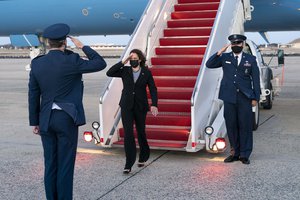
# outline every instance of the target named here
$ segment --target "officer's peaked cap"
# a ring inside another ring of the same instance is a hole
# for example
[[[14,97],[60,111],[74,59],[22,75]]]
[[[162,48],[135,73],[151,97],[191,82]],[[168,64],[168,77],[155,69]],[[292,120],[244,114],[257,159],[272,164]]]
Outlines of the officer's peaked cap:
[[[246,40],[248,38],[246,36],[239,34],[233,34],[229,36],[228,39],[230,42],[242,42]]]
[[[70,32],[70,28],[67,24],[61,23],[56,23],[58,24],[54,24],[46,28],[43,33],[43,37],[52,40],[62,40],[66,39],[66,37],[69,33]]]

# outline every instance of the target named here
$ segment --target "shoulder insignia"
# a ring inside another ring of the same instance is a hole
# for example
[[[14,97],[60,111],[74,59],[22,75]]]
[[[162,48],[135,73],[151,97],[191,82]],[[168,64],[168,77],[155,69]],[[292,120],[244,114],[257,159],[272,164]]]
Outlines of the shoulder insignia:
[[[41,54],[37,56],[33,59],[31,60],[35,60],[44,56],[45,56],[45,54]]]

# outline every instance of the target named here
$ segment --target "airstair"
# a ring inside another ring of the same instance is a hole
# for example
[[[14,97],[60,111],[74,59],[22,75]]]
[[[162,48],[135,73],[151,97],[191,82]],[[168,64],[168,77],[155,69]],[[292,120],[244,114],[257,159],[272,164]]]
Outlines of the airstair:
[[[148,5],[128,45],[123,57],[128,56],[131,49],[136,48],[141,49],[147,55],[148,65],[153,75],[158,91],[158,103],[159,115],[154,117],[149,111],[146,122],[146,133],[150,149],[163,149],[180,150],[194,152],[204,148],[210,151],[215,150],[214,146],[218,138],[223,138],[227,135],[222,114],[222,102],[217,99],[220,78],[222,74],[221,70],[206,70],[204,63],[210,55],[226,44],[228,35],[234,32],[239,33],[243,32],[243,25],[245,18],[249,17],[249,12],[243,11],[250,6],[239,0],[152,0]],[[120,118],[120,109],[118,105],[122,88],[121,80],[117,78],[111,78],[100,100],[100,127],[97,133],[98,143],[106,147],[124,145],[124,132]],[[205,133],[205,128],[213,124],[218,129],[209,135]],[[149,103],[151,99],[148,91]]]

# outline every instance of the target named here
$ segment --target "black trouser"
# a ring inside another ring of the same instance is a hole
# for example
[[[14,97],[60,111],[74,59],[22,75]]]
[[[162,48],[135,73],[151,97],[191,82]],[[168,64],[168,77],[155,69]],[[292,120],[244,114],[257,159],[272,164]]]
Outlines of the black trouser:
[[[224,101],[224,115],[227,132],[229,140],[231,146],[234,150],[234,156],[239,156],[245,158],[249,158],[252,151],[253,145],[253,135],[252,128],[253,124],[251,100],[245,96],[242,92],[237,92],[237,99],[236,104],[230,103]]]
[[[44,180],[46,194],[47,200],[71,200],[73,191],[73,183],[74,167],[75,163],[76,153],[78,138],[78,126],[75,125],[73,120],[68,114],[63,111],[59,110],[52,110],[50,119],[48,132],[42,132],[41,137],[44,150],[44,161],[45,165]]]
[[[137,132],[137,136],[140,149],[139,160],[139,162],[146,162],[148,159],[150,155],[150,151],[146,136],[145,129],[145,123],[146,119],[147,111],[143,111],[139,110],[137,106],[135,105],[133,109],[126,109],[122,108],[121,113],[122,121],[125,133],[124,136],[124,145],[126,157],[126,162],[125,167],[126,169],[130,169],[134,164],[136,159],[136,145],[134,136],[134,132],[133,123],[135,122]]]

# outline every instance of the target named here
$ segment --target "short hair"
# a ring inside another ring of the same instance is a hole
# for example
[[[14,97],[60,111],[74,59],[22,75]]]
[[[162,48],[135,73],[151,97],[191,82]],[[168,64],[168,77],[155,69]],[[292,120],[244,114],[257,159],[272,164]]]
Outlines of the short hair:
[[[63,46],[65,41],[66,40],[54,40],[48,39],[48,43],[51,49],[52,48],[59,48]]]
[[[132,49],[134,50],[131,50],[130,54],[133,53],[137,54],[139,58],[140,62],[141,60],[140,65],[142,67],[147,67],[145,66],[146,60],[146,58],[144,54],[141,50],[137,49]]]

